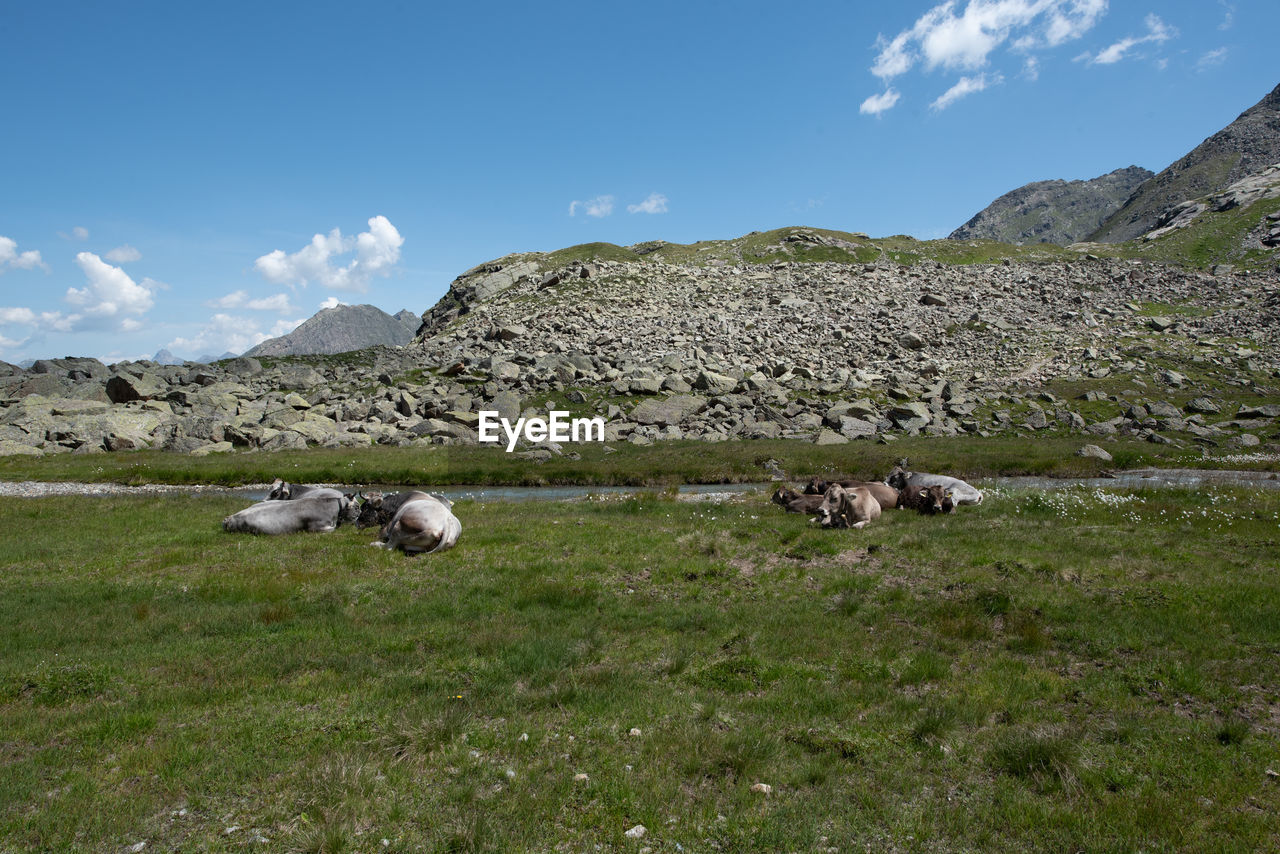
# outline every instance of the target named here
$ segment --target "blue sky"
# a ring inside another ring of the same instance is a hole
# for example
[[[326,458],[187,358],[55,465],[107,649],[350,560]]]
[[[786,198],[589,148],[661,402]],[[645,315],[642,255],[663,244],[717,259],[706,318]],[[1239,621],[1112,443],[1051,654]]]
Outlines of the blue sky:
[[[697,241],[792,225],[942,238],[997,196],[1030,180],[1090,178],[1133,163],[1158,172],[1280,84],[1274,0],[965,0],[885,4],[817,0],[789,9],[763,2],[336,3],[121,3],[0,0],[0,359],[90,355],[109,361],[148,357],[164,346],[182,358],[242,350],[337,301],[424,312],[469,267],[514,251],[552,250],[584,242]]]

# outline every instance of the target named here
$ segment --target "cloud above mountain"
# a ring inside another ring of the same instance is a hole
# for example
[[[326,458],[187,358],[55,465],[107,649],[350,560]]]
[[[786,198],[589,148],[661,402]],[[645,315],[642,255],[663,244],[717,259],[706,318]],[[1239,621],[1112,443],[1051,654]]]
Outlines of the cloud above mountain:
[[[352,237],[345,237],[336,226],[327,235],[315,234],[309,243],[292,254],[278,249],[256,259],[253,266],[269,283],[294,287],[305,287],[312,282],[333,290],[364,293],[375,277],[389,275],[399,260],[404,239],[388,219],[379,215],[368,219],[369,230]]]
[[[980,72],[989,65],[993,54],[1002,47],[1020,55],[1028,77],[1033,78],[1038,65],[1034,54],[1080,38],[1094,27],[1107,10],[1107,0],[969,0],[965,4],[950,0],[932,7],[911,26],[890,38],[880,35],[876,42],[877,54],[869,70],[889,87],[882,94],[869,96],[860,106],[860,113],[879,116],[900,102],[900,93],[887,84],[918,67],[927,72]],[[943,109],[965,95],[980,91],[1003,80],[1001,74],[964,75],[930,105],[936,110]]]

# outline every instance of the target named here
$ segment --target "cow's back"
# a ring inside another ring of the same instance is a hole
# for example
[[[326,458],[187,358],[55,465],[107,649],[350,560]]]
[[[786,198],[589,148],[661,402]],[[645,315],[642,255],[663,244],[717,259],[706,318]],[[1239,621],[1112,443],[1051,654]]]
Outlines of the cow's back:
[[[346,514],[349,502],[340,492],[335,495],[323,495],[285,500],[267,500],[244,509],[224,519],[223,526],[225,531],[271,535],[300,532],[304,531],[322,533],[334,531]]]
[[[909,488],[940,486],[950,493],[955,504],[966,504],[973,505],[980,504],[983,499],[982,493],[977,489],[961,479],[943,475],[913,472],[909,474],[907,481]]]
[[[391,549],[399,548],[407,552],[433,553],[450,548],[456,543],[461,531],[461,524],[448,505],[436,497],[423,493],[417,493],[405,500],[384,530],[385,547]]]

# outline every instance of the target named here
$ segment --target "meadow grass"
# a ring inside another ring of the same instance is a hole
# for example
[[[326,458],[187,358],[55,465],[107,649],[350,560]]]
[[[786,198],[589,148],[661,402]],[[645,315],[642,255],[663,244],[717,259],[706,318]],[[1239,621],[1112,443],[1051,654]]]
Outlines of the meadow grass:
[[[1280,727],[1280,493],[1234,490],[992,492],[985,503],[939,519],[892,511],[864,531],[824,531],[752,494],[733,504],[684,503],[664,493],[572,502],[458,503],[464,534],[455,550],[417,559],[368,547],[369,531],[262,538],[222,533],[218,522],[243,504],[227,497],[3,499],[0,508],[0,685],[0,850],[219,851],[805,850],[1250,851],[1280,848],[1277,731]],[[648,828],[641,841],[623,835],[638,823]]]
[[[564,454],[539,465],[495,446],[320,448],[272,453],[244,452],[195,457],[159,451],[0,457],[0,480],[20,480],[233,485],[268,482],[278,477],[295,482],[362,484],[614,485],[659,487],[682,483],[750,483],[768,480],[779,468],[796,480],[823,471],[880,479],[904,456],[919,470],[944,471],[962,477],[1037,475],[1070,477],[1095,476],[1105,470],[1147,466],[1278,469],[1280,462],[1269,457],[1226,465],[1204,456],[1199,448],[1158,445],[1132,438],[1100,438],[1057,434],[1018,434],[1006,436],[908,437],[885,443],[864,441],[828,446],[793,440],[758,440],[711,443],[688,440],[637,446],[626,442],[567,445]],[[1088,442],[1103,443],[1115,459],[1110,463],[1074,455]]]

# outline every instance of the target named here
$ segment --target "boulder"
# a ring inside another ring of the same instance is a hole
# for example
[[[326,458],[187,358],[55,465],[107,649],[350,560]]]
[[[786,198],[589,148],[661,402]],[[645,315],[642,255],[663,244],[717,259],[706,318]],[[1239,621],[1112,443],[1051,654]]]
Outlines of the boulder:
[[[1193,399],[1184,406],[1185,411],[1193,413],[1211,414],[1220,413],[1220,408],[1214,401],[1207,397],[1202,396]]]
[[[251,377],[263,373],[263,367],[260,361],[256,358],[243,356],[231,360],[223,365],[227,373],[240,377]]]
[[[851,441],[846,437],[827,428],[822,428],[814,440],[814,444],[819,445],[828,445],[845,444]]]
[[[112,375],[106,382],[105,387],[106,393],[111,402],[118,404],[163,397],[168,391],[167,385],[162,383],[154,374],[144,373],[140,376],[124,373]]]
[[[512,390],[498,392],[484,408],[493,411],[497,411],[500,418],[505,418],[513,423],[520,416],[522,403],[521,397]]]
[[[698,375],[693,385],[694,389],[705,391],[712,395],[727,394],[731,392],[736,388],[738,381],[732,377],[706,370],[702,370]]]
[[[649,399],[641,402],[633,411],[631,415],[632,419],[642,425],[655,425],[660,426],[679,425],[688,418],[705,410],[707,406],[707,400],[701,397],[688,395],[674,395],[665,399]]]
[[[923,338],[914,332],[908,332],[899,337],[898,341],[899,345],[908,350],[919,350],[925,348],[925,342]]]

